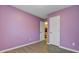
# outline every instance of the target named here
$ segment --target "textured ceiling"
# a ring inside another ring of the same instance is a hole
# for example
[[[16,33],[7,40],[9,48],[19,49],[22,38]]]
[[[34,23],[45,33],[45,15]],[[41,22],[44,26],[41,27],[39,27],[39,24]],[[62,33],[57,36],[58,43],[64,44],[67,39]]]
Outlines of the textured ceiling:
[[[60,10],[64,8],[71,7],[68,5],[13,5],[13,7],[15,7],[24,11],[32,14],[33,15],[37,16],[44,19],[47,17],[45,16],[52,12],[54,12]]]

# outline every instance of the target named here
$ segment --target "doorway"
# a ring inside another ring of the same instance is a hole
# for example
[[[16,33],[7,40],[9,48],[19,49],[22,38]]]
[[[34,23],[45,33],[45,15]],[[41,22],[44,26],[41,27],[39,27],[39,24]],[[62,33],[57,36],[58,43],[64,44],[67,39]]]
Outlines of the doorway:
[[[46,43],[48,43],[48,21],[45,21],[44,26],[45,24],[45,31],[44,29],[45,35],[44,35]]]
[[[51,17],[49,20],[49,44],[55,45],[56,46],[60,46],[60,16],[53,16],[55,17]]]
[[[42,22],[44,21],[40,21],[40,41],[43,41],[43,39],[46,43],[47,45],[48,39],[48,21]]]

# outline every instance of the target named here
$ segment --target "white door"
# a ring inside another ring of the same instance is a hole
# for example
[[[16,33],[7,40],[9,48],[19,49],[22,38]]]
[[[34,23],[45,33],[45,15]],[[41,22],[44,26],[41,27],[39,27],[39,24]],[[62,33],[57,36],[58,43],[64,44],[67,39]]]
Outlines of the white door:
[[[44,22],[40,21],[40,41],[44,40],[44,29],[45,31],[44,26]]]
[[[52,44],[58,46],[60,45],[60,16],[53,16],[55,17],[51,17],[49,20],[49,44]]]

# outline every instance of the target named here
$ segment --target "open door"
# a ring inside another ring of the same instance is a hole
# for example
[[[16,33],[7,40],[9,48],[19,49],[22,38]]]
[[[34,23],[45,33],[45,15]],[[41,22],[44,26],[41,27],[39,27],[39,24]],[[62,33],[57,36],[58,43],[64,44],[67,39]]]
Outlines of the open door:
[[[58,46],[60,45],[60,16],[53,16],[55,17],[51,17],[49,20],[49,44],[52,44]]]
[[[44,36],[44,22],[42,21],[40,21],[40,41],[44,40],[45,39]]]

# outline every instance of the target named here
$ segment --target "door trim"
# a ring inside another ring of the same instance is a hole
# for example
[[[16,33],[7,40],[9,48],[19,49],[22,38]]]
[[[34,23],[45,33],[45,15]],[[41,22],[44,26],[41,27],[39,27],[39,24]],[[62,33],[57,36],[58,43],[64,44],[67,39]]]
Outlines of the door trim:
[[[44,22],[42,21],[40,21],[40,41],[44,40]]]

